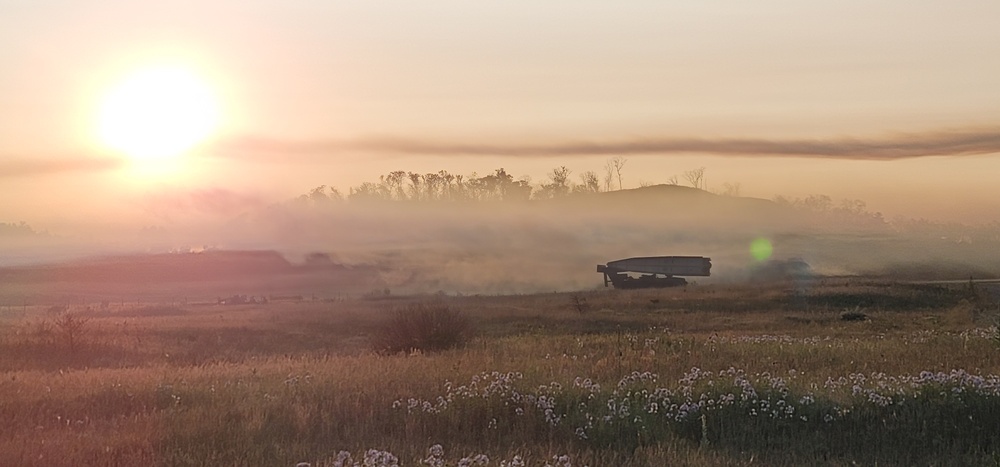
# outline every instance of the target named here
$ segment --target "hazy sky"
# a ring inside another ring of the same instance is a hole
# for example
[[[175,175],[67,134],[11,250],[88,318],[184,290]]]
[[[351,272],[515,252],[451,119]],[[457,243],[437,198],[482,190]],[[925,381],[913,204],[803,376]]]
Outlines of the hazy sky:
[[[391,170],[489,172],[498,167],[541,181],[554,166],[600,171],[608,156],[626,156],[625,187],[662,182],[691,168],[705,167],[710,190],[740,182],[745,196],[828,194],[834,198],[860,198],[886,214],[972,222],[997,221],[1000,208],[1000,1],[840,0],[835,2],[698,0],[604,2],[588,1],[310,1],[234,0],[149,2],[96,0],[0,0],[0,222],[26,221],[46,227],[118,219],[147,223],[148,205],[167,199],[195,199],[189,193],[229,193],[230,200],[252,206],[294,196],[322,183],[346,189]],[[219,127],[207,144],[163,166],[126,165],[97,138],[97,114],[105,95],[129,72],[158,64],[186,67],[206,82],[221,107]]]

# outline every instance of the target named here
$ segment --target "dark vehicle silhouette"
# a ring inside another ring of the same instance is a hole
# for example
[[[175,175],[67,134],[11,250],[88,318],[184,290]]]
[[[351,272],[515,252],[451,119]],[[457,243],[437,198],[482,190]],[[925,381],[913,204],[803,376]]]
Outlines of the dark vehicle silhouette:
[[[635,257],[608,262],[606,265],[597,265],[597,272],[603,273],[606,288],[610,284],[619,289],[652,288],[680,286],[687,284],[686,278],[678,276],[710,276],[711,258],[696,256],[653,256],[651,257]],[[640,274],[635,278],[629,273]]]

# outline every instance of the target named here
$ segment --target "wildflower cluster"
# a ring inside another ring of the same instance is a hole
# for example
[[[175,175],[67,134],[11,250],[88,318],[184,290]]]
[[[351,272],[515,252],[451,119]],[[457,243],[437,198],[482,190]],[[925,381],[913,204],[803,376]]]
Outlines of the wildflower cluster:
[[[822,343],[830,342],[832,338],[828,336],[824,337],[820,337],[816,336],[803,338],[796,338],[786,335],[762,335],[740,336],[723,336],[713,335],[706,340],[706,345],[723,344],[776,344],[787,345],[791,344],[812,345],[818,345]]]
[[[314,377],[309,373],[307,372],[301,375],[297,375],[290,373],[284,381],[284,385],[288,387],[294,387],[306,383],[310,383]]]
[[[925,344],[940,339],[952,339],[957,338],[966,341],[981,339],[984,340],[992,340],[996,338],[998,332],[998,326],[994,325],[993,326],[979,327],[957,331],[953,331],[937,329],[924,329],[912,332],[902,336],[902,341],[907,344]]]
[[[960,401],[964,398],[977,397],[1000,398],[1000,376],[994,375],[981,376],[971,374],[960,368],[946,373],[925,371],[917,375],[890,376],[883,373],[873,373],[869,375],[857,373],[835,379],[829,377],[823,387],[830,393],[842,393],[849,390],[852,397],[859,398],[875,405],[883,407],[894,404],[902,404],[909,400],[928,395]]]
[[[976,328],[961,332],[959,337],[964,337],[984,339],[994,339],[999,331],[1000,333],[1000,326],[995,325],[984,328]]]
[[[552,457],[552,463],[547,462],[543,465],[546,467],[572,467],[572,460],[569,456],[565,455],[557,455]]]
[[[368,449],[365,453],[360,463],[354,460],[350,452],[346,451],[340,451],[334,459],[332,463],[333,467],[399,467],[399,461],[397,457],[390,452],[376,449]]]
[[[339,451],[337,455],[318,465],[331,465],[335,467],[397,467],[401,465],[397,456],[390,452],[377,449],[367,449],[360,461],[354,459],[350,451]],[[485,454],[474,454],[461,458],[454,462],[450,462],[445,454],[445,450],[441,444],[435,444],[428,448],[426,458],[419,461],[419,465],[430,467],[485,467],[490,465],[491,459]],[[548,467],[573,467],[573,462],[569,455],[556,455],[543,464]],[[529,465],[521,455],[516,455],[509,459],[502,459],[498,462],[500,467],[525,467]],[[300,462],[295,467],[311,467],[310,462]]]
[[[707,441],[728,434],[799,426],[808,430],[826,430],[841,421],[851,426],[878,417],[902,420],[909,416],[917,417],[930,410],[953,416],[935,407],[965,407],[971,410],[1000,412],[1000,377],[994,375],[980,376],[961,370],[913,375],[892,376],[881,373],[864,374],[858,373],[827,379],[824,384],[800,382],[798,373],[792,370],[783,375],[766,372],[750,374],[738,368],[710,371],[695,367],[686,372],[673,384],[659,384],[659,375],[649,372],[631,372],[607,387],[589,378],[577,377],[565,388],[557,382],[521,390],[522,375],[518,373],[485,372],[475,376],[468,384],[456,387],[447,382],[445,393],[433,400],[412,399],[395,401],[394,406],[409,414],[424,413],[437,414],[447,410],[464,410],[484,403],[493,408],[485,413],[500,414],[486,419],[489,429],[513,429],[518,419],[531,419],[557,433],[599,446],[617,445],[623,442],[655,441],[670,433],[695,440]],[[905,404],[914,409],[902,415],[894,408]]]
[[[445,393],[431,400],[412,398],[405,400],[398,400],[393,403],[393,408],[406,410],[408,414],[417,412],[433,414],[443,413],[457,403],[468,403],[472,401],[484,401],[495,406],[508,408],[513,415],[520,416],[533,412],[543,415],[546,424],[554,427],[559,425],[565,415],[556,405],[563,393],[562,384],[555,382],[539,386],[532,391],[521,391],[514,385],[524,377],[520,372],[503,373],[495,371],[481,373],[472,377],[470,383],[456,387],[450,382],[445,382]],[[495,428],[497,421],[494,417],[487,422],[491,428]]]

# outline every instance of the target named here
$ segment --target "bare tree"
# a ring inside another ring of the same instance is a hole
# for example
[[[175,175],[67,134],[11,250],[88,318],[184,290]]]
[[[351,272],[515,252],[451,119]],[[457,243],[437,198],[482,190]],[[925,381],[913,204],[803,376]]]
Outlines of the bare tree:
[[[575,186],[573,192],[592,193],[596,193],[601,191],[600,182],[596,173],[592,171],[588,171],[580,174],[582,184]]]
[[[564,166],[560,166],[560,167],[553,169],[549,176],[553,183],[557,186],[564,187],[568,187],[569,176],[572,171]]]
[[[428,200],[432,200],[436,201],[441,199],[440,191],[443,184],[443,179],[439,173],[428,173],[423,176],[424,184],[423,183],[424,192],[424,198]]]
[[[619,190],[623,189],[621,169],[626,165],[627,160],[621,156],[615,156],[611,161],[618,179],[619,183]]]
[[[705,188],[704,176],[705,172],[705,167],[695,169],[684,172],[683,176],[694,188],[703,189]]]
[[[307,194],[299,196],[297,200],[308,204],[319,205],[324,205],[333,202],[339,202],[344,200],[344,195],[336,188],[331,186],[321,185],[315,188],[314,188]],[[328,190],[330,194],[326,194]]]
[[[604,168],[605,170],[605,174],[603,179],[604,185],[604,191],[608,192],[612,190],[612,186],[614,179],[614,167],[610,159],[606,163]]]
[[[407,176],[406,172],[402,171],[391,171],[388,175],[380,177],[380,181],[386,186],[391,198],[398,200],[405,200],[406,196],[404,182]]]
[[[330,200],[326,193],[327,185],[321,185],[311,190],[307,195],[300,196],[300,200],[301,199],[307,200],[315,204],[320,204],[328,202]]]
[[[454,186],[450,190],[450,199],[455,200],[464,200],[468,199],[468,191],[464,175],[454,175]]]
[[[678,177],[677,175],[673,175],[667,180],[667,184],[675,186],[679,184]]]
[[[548,175],[552,183],[542,184],[541,189],[536,192],[536,198],[544,199],[553,198],[565,195],[570,192],[569,176],[571,172],[568,168],[562,166],[552,170]]]
[[[410,185],[409,190],[410,191],[409,198],[414,201],[419,201],[423,192],[423,184],[424,178],[421,174],[412,172],[408,172],[407,176],[410,181]]]
[[[86,325],[90,319],[82,317],[77,314],[69,312],[64,312],[53,323],[55,327],[66,343],[70,352],[75,352],[86,332]]]
[[[352,201],[359,201],[386,200],[390,198],[384,189],[385,188],[384,184],[377,184],[370,182],[365,182],[357,187],[351,187],[348,199]]]
[[[344,195],[336,187],[331,186],[327,188],[331,191],[327,198],[333,201],[344,201]]]
[[[826,195],[809,195],[803,202],[804,206],[812,211],[821,212],[826,212],[832,209],[833,205],[832,199]]]
[[[845,212],[856,215],[865,214],[867,210],[866,202],[862,200],[858,199],[852,200],[848,199],[841,200],[839,209]]]

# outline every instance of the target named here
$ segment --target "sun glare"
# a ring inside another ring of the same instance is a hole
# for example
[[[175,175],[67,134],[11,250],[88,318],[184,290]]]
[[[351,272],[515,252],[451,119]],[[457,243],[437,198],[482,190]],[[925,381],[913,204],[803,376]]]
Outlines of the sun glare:
[[[123,79],[104,97],[100,110],[98,125],[99,137],[107,146],[137,161],[149,161],[167,159],[183,154],[210,136],[218,126],[219,110],[215,94],[201,78],[190,70],[178,67],[154,67],[136,71]]]

